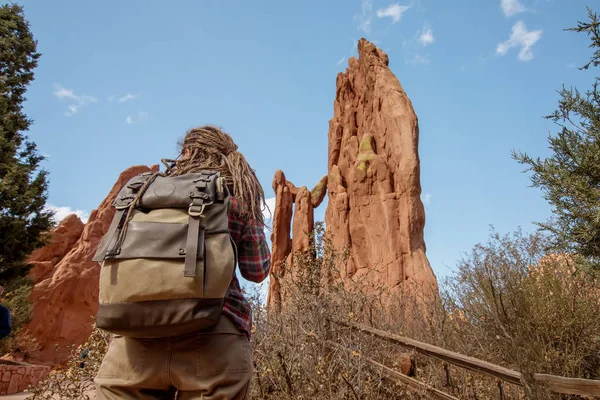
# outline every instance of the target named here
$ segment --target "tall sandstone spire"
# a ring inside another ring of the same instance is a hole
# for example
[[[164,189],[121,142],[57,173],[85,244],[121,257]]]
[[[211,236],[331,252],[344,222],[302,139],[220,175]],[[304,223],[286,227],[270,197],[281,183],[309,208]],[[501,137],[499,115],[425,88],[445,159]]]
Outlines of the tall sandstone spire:
[[[418,151],[419,128],[418,121],[410,100],[398,80],[388,67],[388,55],[366,40],[362,38],[358,44],[358,59],[351,57],[347,71],[337,75],[334,115],[329,124],[328,179],[329,200],[325,217],[326,227],[336,249],[349,248],[349,259],[340,266],[343,277],[385,289],[385,293],[404,293],[419,303],[432,301],[438,294],[437,280],[425,254],[424,230],[425,214],[421,199],[420,166]]]

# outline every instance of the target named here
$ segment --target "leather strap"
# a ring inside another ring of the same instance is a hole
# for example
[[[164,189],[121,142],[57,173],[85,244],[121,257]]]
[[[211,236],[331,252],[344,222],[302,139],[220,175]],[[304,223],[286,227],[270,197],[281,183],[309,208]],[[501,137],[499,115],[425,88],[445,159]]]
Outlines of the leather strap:
[[[187,237],[186,248],[184,272],[184,277],[196,277],[196,268],[198,253],[198,248],[200,225],[200,216],[190,215],[188,223],[188,233]]]
[[[109,246],[113,240],[118,230],[122,229],[124,213],[127,210],[121,209],[116,211],[111,224],[107,232],[99,246],[97,251],[93,258],[93,261],[98,262],[102,262],[106,257]]]
[[[205,239],[206,231],[204,226],[200,224],[200,228],[198,238],[197,267],[198,265],[198,276],[195,278],[198,280],[200,289],[199,297],[201,298],[204,297],[204,291],[205,269]]]

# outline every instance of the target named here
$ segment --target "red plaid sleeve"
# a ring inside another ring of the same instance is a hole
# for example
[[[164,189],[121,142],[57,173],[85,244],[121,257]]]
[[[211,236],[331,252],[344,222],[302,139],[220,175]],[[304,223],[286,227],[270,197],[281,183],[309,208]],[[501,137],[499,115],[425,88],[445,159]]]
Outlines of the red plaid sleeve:
[[[229,227],[238,251],[238,263],[241,275],[247,280],[258,283],[263,281],[269,275],[271,255],[264,232],[263,226],[255,220],[245,221],[238,214],[238,202],[233,198],[230,213]]]

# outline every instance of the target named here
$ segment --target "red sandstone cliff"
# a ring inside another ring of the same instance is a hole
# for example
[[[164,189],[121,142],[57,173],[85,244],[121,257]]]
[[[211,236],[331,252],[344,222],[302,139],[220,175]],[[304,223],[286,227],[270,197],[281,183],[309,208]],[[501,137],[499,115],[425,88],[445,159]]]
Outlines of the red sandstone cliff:
[[[47,245],[34,251],[29,257],[27,263],[33,265],[28,277],[37,283],[51,276],[55,266],[62,260],[80,238],[84,228],[84,224],[75,214],[71,214],[63,219],[49,234],[49,240]]]
[[[44,248],[37,250],[30,258],[36,266],[31,274],[41,280],[34,286],[30,298],[33,304],[32,320],[23,333],[32,335],[41,347],[31,354],[31,361],[48,365],[65,362],[69,355],[67,346],[71,344],[76,346],[84,342],[90,335],[92,328],[92,319],[98,309],[98,292],[99,264],[92,261],[98,245],[109,226],[115,211],[111,205],[122,186],[131,178],[141,173],[152,170],[157,171],[158,165],[150,167],[144,166],[133,166],[122,172],[111,190],[96,210],[92,211],[88,221],[83,230],[70,216],[57,227],[49,244]],[[38,265],[49,262],[55,264],[48,268],[48,263],[41,273],[35,272]],[[75,230],[71,233],[61,229],[72,225]],[[70,246],[77,232],[81,233],[76,241]]]

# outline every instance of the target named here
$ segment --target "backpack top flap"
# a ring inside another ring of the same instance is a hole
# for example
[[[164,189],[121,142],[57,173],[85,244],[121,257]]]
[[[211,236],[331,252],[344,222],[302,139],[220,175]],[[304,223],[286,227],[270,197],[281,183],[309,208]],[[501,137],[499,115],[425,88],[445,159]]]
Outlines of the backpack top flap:
[[[132,178],[124,187],[118,195],[113,204],[117,210],[129,207],[139,193],[141,188],[145,185],[148,179],[152,179],[151,183],[143,192],[138,204],[138,208],[145,209],[170,208],[188,208],[193,202],[206,204],[221,203],[229,196],[227,187],[219,172],[209,171],[204,171],[199,173],[193,173],[177,176],[165,176],[157,174],[146,173]]]
[[[93,260],[99,262],[114,256],[115,244],[122,241],[121,235],[126,229],[128,209],[132,206],[141,210],[148,210],[164,208],[187,209],[190,217],[190,223],[196,225],[199,216],[205,213],[205,208],[213,206],[226,211],[229,199],[229,192],[224,180],[217,171],[203,171],[199,173],[193,173],[172,177],[154,173],[143,173],[131,179],[121,190],[112,204],[117,210],[109,228],[98,248]],[[208,209],[206,214],[213,214]],[[193,225],[192,231],[197,228]]]

